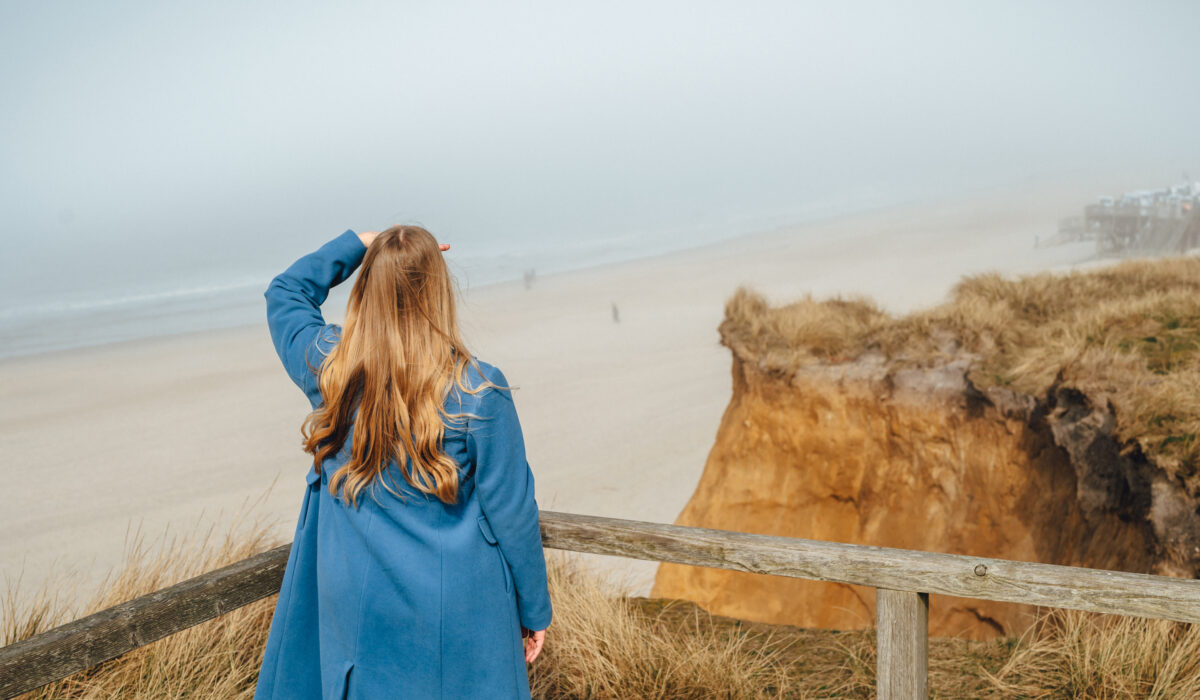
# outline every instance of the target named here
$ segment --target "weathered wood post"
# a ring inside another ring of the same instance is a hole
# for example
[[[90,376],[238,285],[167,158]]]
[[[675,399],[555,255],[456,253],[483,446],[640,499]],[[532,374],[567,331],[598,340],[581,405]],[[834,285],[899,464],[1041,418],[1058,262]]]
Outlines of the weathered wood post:
[[[877,593],[877,696],[879,700],[924,700],[928,698],[928,594],[878,588]]]

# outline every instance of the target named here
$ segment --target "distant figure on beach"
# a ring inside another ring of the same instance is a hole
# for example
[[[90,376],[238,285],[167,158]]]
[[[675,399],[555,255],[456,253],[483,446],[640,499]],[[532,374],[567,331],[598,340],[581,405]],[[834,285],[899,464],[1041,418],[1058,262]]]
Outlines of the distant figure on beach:
[[[612,318],[614,323],[620,323],[619,310],[616,303],[612,302],[611,308],[612,314]]]
[[[531,268],[524,271],[524,285],[527,290],[532,288],[535,277],[535,269]]]
[[[265,293],[270,336],[290,378],[306,393],[312,409],[301,430],[312,463],[254,698],[530,698],[527,667],[539,655],[552,614],[534,484],[511,391],[501,370],[471,355],[460,336],[451,276],[441,253],[449,248],[419,226],[395,226],[380,233],[347,231],[295,262],[271,281]],[[344,327],[325,323],[320,308],[331,288],[346,280],[361,263],[362,268],[349,296]]]

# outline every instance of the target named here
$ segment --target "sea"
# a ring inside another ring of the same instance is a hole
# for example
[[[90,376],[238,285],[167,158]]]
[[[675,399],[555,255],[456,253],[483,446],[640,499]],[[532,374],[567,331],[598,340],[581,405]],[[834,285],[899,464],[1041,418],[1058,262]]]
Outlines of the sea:
[[[156,336],[266,323],[263,294],[271,279],[294,261],[287,258],[273,268],[225,274],[220,267],[200,271],[186,282],[165,280],[153,286],[131,290],[117,281],[98,281],[85,291],[59,296],[44,294],[32,301],[0,307],[0,360]],[[464,294],[487,285],[522,279],[530,271],[534,278],[694,248],[788,225],[801,224],[904,203],[914,199],[876,193],[808,203],[786,209],[721,220],[709,224],[561,240],[551,244],[514,245],[510,239],[490,250],[451,251],[450,266]],[[339,309],[326,317],[341,318],[352,279],[334,289],[324,307]]]

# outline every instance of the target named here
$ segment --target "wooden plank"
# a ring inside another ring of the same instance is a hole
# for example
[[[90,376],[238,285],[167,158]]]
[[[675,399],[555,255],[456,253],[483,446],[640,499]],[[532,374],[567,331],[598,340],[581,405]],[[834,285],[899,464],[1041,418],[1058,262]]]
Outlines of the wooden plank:
[[[0,649],[0,697],[7,698],[45,685],[192,626],[219,616],[279,591],[290,545],[284,545],[234,564],[205,574],[105,610],[15,644]]]
[[[544,511],[539,514],[545,547],[884,588],[896,591],[921,592],[1200,623],[1200,581],[1174,578],[826,542]],[[49,683],[196,624],[218,616],[278,591],[290,546],[285,546],[109,609],[0,650],[0,697],[7,697]]]
[[[553,548],[816,580],[855,584],[900,591],[921,592],[1187,622],[1200,622],[1200,581],[1196,580],[985,558],[827,542],[544,511],[540,515],[544,545]]]
[[[879,700],[927,700],[928,694],[928,594],[889,590],[877,588],[877,696]]]

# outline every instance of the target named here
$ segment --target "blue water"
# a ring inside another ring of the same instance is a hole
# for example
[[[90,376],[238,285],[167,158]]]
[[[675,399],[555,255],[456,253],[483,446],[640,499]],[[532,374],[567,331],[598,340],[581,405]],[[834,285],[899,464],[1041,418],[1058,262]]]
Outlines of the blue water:
[[[194,274],[191,282],[174,284],[165,282],[133,291],[93,288],[85,295],[45,298],[0,309],[0,359],[162,335],[266,323],[263,293],[271,279],[294,260],[281,258],[277,267],[254,272]],[[495,251],[452,252],[447,259],[464,292],[494,283],[520,279],[528,269],[542,276],[698,247],[787,224],[800,223],[898,203],[896,197],[864,196],[853,199],[812,203],[785,210],[683,228],[622,232],[614,235],[514,248],[511,244]],[[339,311],[326,313],[331,318],[340,318],[352,279],[334,290],[325,309],[336,307]]]

